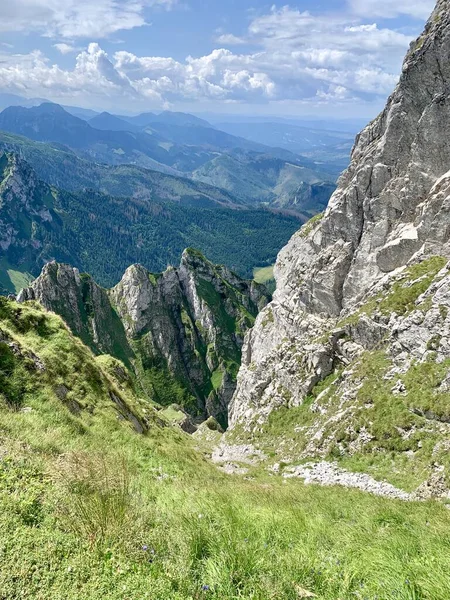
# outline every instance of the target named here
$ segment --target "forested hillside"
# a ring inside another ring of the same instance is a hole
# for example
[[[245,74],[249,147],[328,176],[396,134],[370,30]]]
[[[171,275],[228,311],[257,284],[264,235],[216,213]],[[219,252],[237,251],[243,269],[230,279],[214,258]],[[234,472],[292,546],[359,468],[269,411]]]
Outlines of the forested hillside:
[[[230,205],[242,205],[244,201],[239,195],[235,196],[221,189],[201,182],[167,174],[130,164],[118,165],[109,165],[82,158],[65,146],[57,144],[38,142],[22,136],[0,131],[0,150],[16,153],[33,167],[38,177],[50,185],[72,192],[88,189],[99,191],[105,194],[116,196],[128,196],[155,201],[172,200],[179,203],[197,206]]]
[[[198,248],[216,263],[224,263],[245,277],[251,278],[253,267],[272,264],[280,248],[298,227],[299,223],[296,218],[259,210],[206,209],[188,205],[182,206],[175,202],[110,196],[93,191],[69,192],[51,187],[41,182],[31,167],[15,155],[3,154],[1,160],[0,206],[1,232],[1,286],[9,290],[16,289],[13,280],[17,273],[27,273],[37,276],[45,262],[53,259],[71,264],[93,275],[100,284],[110,287],[118,282],[123,273],[130,264],[139,263],[153,271],[162,271],[169,265],[178,263],[184,249],[189,246]]]

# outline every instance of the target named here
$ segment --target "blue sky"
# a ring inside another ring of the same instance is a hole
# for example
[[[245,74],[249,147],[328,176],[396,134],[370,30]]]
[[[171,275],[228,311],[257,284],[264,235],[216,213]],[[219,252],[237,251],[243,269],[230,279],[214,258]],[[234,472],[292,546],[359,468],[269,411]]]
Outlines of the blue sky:
[[[395,85],[409,42],[419,34],[434,5],[434,0],[306,0],[276,3],[259,0],[39,0],[15,0],[0,4],[0,91],[45,98],[62,103],[120,112],[168,109],[242,114],[356,117],[370,117],[376,114]]]

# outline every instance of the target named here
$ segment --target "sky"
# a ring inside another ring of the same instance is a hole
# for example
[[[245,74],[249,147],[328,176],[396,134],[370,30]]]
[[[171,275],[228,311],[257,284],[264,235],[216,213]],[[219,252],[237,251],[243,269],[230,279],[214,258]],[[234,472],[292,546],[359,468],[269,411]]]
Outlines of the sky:
[[[395,86],[401,71],[402,61],[411,41],[419,35],[435,4],[434,0],[293,0],[289,4],[247,0],[0,0],[0,91],[32,98],[37,97],[60,103],[116,112],[138,113],[143,111],[174,110],[228,114],[354,118],[375,116]]]

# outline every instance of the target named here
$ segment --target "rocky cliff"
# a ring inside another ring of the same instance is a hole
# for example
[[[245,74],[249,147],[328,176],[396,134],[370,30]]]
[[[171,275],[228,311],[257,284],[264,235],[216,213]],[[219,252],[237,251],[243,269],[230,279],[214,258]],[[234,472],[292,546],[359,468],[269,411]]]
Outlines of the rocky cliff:
[[[51,257],[51,251],[46,238],[50,233],[56,236],[61,236],[63,231],[63,224],[60,218],[54,210],[54,196],[51,188],[39,180],[31,167],[15,154],[0,152],[0,270],[14,269],[18,272],[26,273],[41,268],[42,264]],[[11,292],[10,281],[4,281],[4,272],[0,277],[7,288]],[[67,235],[69,244],[73,236]],[[74,260],[79,258],[75,255]]]
[[[450,277],[447,264],[450,253],[450,147],[446,133],[450,122],[450,11],[447,0],[439,1],[420,38],[412,44],[405,60],[400,80],[384,111],[357,136],[349,169],[344,173],[324,215],[305,225],[279,255],[275,271],[277,289],[272,303],[259,315],[254,329],[248,333],[243,350],[243,362],[230,412],[235,437],[258,439],[277,431],[285,446],[275,444],[279,457],[288,462],[318,456],[384,455],[397,449],[403,461],[407,455],[411,464],[420,464],[424,471],[444,459],[449,443],[450,402],[447,393],[450,370]]]
[[[170,268],[162,274],[152,274],[140,265],[131,265],[116,288],[106,290],[97,285],[92,278],[69,266],[53,262],[46,265],[31,287],[23,290],[19,296],[20,301],[37,300],[46,308],[62,316],[73,332],[79,337],[97,354],[109,354],[121,360],[135,375],[141,391],[150,399],[162,405],[179,404],[194,417],[203,418],[213,415],[223,426],[227,425],[227,408],[234,391],[244,335],[253,324],[258,311],[267,304],[268,299],[263,286],[242,280],[225,267],[213,265],[197,251],[189,249],[183,253],[180,268]]]

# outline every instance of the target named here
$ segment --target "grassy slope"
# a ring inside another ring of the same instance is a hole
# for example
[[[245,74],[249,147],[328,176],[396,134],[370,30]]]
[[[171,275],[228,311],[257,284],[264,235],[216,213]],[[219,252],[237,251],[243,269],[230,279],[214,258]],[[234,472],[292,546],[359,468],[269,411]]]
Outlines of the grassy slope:
[[[11,266],[5,258],[0,258],[0,288],[12,293],[17,292],[17,293],[23,288],[28,286],[33,279],[33,276],[27,272],[22,272],[11,267]]]
[[[0,599],[105,600],[145,599],[160,600],[203,599],[294,600],[313,596],[325,600],[368,599],[447,600],[450,581],[448,562],[450,555],[450,514],[441,504],[408,504],[376,498],[355,491],[306,487],[294,480],[283,484],[275,477],[257,476],[252,480],[226,476],[207,463],[194,449],[192,439],[171,428],[162,428],[147,406],[150,431],[143,436],[135,433],[128,422],[120,419],[108,393],[114,389],[136,414],[145,414],[128,381],[121,379],[118,364],[104,356],[97,360],[69,333],[57,317],[43,314],[36,308],[1,302],[0,327],[20,349],[22,359],[2,341],[0,426]],[[59,400],[55,393],[56,384],[70,387],[68,400]],[[31,367],[39,356],[46,371]]]
[[[272,280],[274,275],[274,265],[266,267],[255,267],[253,271],[254,276],[254,280],[258,283],[264,284],[265,283]]]
[[[253,270],[253,276],[255,281],[266,286],[270,293],[274,292],[276,288],[276,283],[274,277],[274,265],[266,267],[255,267]]]

